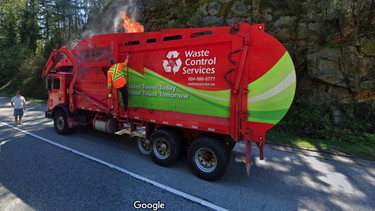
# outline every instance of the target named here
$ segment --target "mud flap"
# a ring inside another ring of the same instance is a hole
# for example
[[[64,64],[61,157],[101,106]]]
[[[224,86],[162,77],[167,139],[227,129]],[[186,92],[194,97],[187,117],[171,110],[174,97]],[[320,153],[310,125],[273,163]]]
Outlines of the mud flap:
[[[257,145],[259,149],[260,155],[260,160],[264,160],[264,142],[257,142]]]

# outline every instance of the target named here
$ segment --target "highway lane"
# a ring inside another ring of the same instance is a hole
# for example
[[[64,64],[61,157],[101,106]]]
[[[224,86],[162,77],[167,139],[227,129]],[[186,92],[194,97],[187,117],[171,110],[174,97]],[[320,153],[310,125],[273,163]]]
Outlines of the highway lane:
[[[44,118],[45,105],[31,104],[26,114],[24,124],[18,128],[67,147],[143,177],[147,179],[185,193],[189,196],[231,210],[293,210],[310,209],[329,210],[337,209],[344,210],[374,210],[375,204],[373,197],[375,193],[375,164],[371,162],[299,150],[289,149],[278,150],[273,147],[266,147],[266,161],[259,161],[259,156],[254,150],[252,172],[248,179],[243,163],[234,160],[241,160],[241,146],[236,147],[237,153],[232,153],[231,161],[227,171],[222,179],[213,183],[198,179],[191,172],[184,157],[172,168],[164,168],[153,164],[150,158],[139,153],[134,142],[129,141],[127,136],[110,135],[95,131],[90,128],[81,128],[66,136],[57,135],[54,131],[52,121]],[[12,123],[12,111],[5,98],[0,98],[0,177],[0,210],[8,208],[48,210],[77,209],[106,209],[127,210],[132,208],[132,201],[139,200],[148,202],[160,200],[166,204],[167,209],[190,210],[209,209],[197,203],[114,169],[45,142],[6,125]]]
[[[26,137],[18,133],[20,132],[11,132],[7,133],[12,137],[5,140],[7,143],[1,146],[0,179],[2,188],[0,190],[0,210],[34,210],[128,210],[132,208],[134,202],[138,200],[145,202],[155,202],[159,201],[166,204],[166,210],[178,210],[182,209],[193,210],[208,209],[204,207],[171,193],[165,191],[152,185],[148,184],[110,168],[69,152],[42,142],[34,137]],[[1,125],[0,130],[5,129]]]

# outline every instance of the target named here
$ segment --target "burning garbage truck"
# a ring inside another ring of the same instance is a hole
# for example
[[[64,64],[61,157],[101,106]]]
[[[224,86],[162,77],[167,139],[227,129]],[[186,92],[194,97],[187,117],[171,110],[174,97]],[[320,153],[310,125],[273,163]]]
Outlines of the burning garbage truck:
[[[185,153],[193,172],[200,178],[211,181],[217,180],[224,174],[228,164],[231,151],[237,142],[246,143],[246,170],[250,173],[251,146],[256,146],[260,152],[260,159],[264,158],[263,154],[267,131],[280,121],[287,112],[294,98],[296,83],[295,69],[290,55],[281,43],[264,31],[264,24],[239,23],[232,26],[201,28],[169,29],[155,32],[122,33],[98,35],[83,39],[71,49],[63,47],[52,52],[42,74],[48,86],[48,110],[45,116],[53,118],[56,132],[60,134],[68,134],[75,126],[90,125],[97,130],[112,134],[128,134],[137,141],[140,152],[151,155],[152,159],[156,164],[167,167],[173,166],[179,157]],[[128,96],[123,96],[115,89],[111,90],[113,94],[109,95],[107,84],[107,72],[110,67],[109,61],[112,57],[118,64],[123,62],[128,58],[128,64],[123,71],[126,79]],[[128,97],[128,108],[124,109],[122,97]]]

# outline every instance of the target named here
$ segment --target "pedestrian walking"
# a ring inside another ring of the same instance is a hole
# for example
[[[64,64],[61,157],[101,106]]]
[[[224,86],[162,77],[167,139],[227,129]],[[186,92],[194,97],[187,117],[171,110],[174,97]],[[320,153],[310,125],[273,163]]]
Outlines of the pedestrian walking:
[[[22,118],[24,114],[24,110],[26,110],[26,102],[25,98],[21,95],[20,91],[17,91],[15,96],[11,99],[11,104],[13,108],[14,106],[14,111],[15,125],[22,125]]]

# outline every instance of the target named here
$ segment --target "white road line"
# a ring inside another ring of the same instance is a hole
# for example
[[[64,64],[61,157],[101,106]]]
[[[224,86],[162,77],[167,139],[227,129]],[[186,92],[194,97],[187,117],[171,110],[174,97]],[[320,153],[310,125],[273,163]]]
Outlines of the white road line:
[[[191,195],[160,183],[149,179],[120,167],[107,162],[79,151],[54,142],[50,140],[29,132],[0,121],[1,124],[10,127],[23,133],[29,135],[42,141],[50,144],[73,153],[79,155],[88,159],[94,161],[128,175],[134,178],[142,181],[162,189],[171,193],[177,195],[186,199],[193,202],[201,205],[215,210],[225,211],[228,210],[224,208],[202,199]]]

